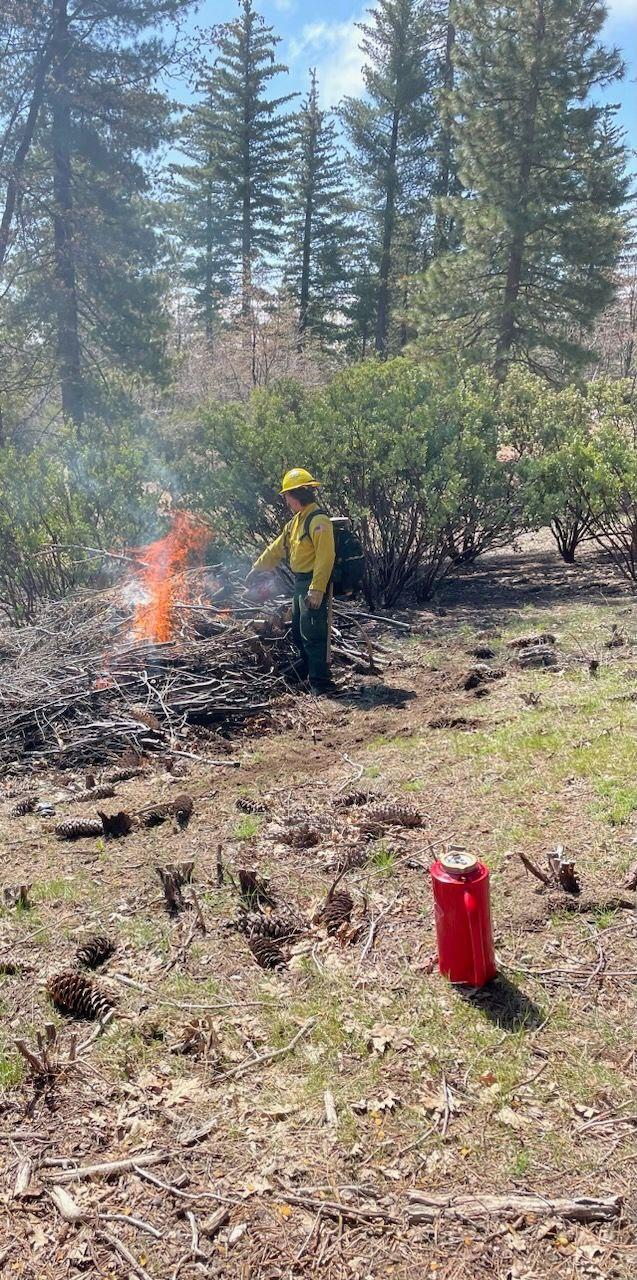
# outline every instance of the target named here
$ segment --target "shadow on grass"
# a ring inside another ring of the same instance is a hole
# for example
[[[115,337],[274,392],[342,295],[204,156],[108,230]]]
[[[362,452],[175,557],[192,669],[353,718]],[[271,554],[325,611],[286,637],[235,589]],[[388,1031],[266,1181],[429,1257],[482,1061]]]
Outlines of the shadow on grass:
[[[414,700],[418,694],[413,690],[376,683],[340,691],[338,695],[339,702],[355,706],[360,710],[370,710],[382,706],[387,706],[399,709],[404,709],[408,703]]]
[[[492,981],[481,989],[460,987],[455,988],[461,998],[480,1012],[498,1027],[510,1031],[531,1030],[536,1029],[545,1021],[545,1016],[541,1009],[522,991],[511,981],[499,973]]]

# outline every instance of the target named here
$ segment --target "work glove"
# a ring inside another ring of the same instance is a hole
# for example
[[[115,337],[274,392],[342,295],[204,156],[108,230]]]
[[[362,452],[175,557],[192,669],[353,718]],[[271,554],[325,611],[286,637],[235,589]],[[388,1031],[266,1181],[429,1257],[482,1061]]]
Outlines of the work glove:
[[[316,610],[320,608],[323,598],[323,592],[316,589],[311,589],[307,592],[306,599],[308,608],[312,610]]]

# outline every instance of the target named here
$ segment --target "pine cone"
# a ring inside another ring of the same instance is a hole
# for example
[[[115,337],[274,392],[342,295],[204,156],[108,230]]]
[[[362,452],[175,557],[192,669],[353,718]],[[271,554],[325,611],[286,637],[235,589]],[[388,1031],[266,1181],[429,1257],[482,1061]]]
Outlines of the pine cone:
[[[254,800],[241,796],[235,801],[235,806],[238,811],[245,814],[264,815],[269,813],[269,807],[264,801]]]
[[[333,807],[339,809],[364,806],[369,803],[371,798],[370,794],[361,790],[353,790],[335,798],[333,802]]]
[[[343,924],[349,921],[354,907],[353,899],[347,891],[343,890],[332,893],[327,900],[322,912],[322,921],[326,926],[328,935],[334,935]]]
[[[302,823],[290,827],[285,836],[285,842],[292,847],[297,848],[309,848],[316,847],[320,842],[320,835],[318,831],[306,823]]]
[[[422,825],[422,815],[411,806],[388,802],[381,804],[367,807],[356,821],[356,827],[358,831],[370,838],[378,837],[390,826],[400,826],[414,828]]]
[[[104,775],[107,782],[116,783],[129,781],[142,775],[144,771],[141,767],[124,767],[113,769]]]
[[[369,856],[368,848],[363,845],[358,844],[342,850],[329,865],[329,871],[342,872],[358,868],[365,864]]]
[[[256,935],[248,938],[248,946],[259,966],[263,968],[276,970],[286,968],[286,962],[283,953],[273,940],[260,935]]]
[[[192,797],[187,794],[181,794],[172,802],[171,809],[171,813],[176,819],[178,826],[182,829],[186,827],[192,815],[194,807],[194,803]]]
[[[276,914],[266,915],[256,911],[241,910],[235,920],[230,925],[248,937],[260,936],[269,938],[291,940],[302,936],[304,931],[302,923],[291,914]]]
[[[47,995],[61,1012],[89,1019],[103,1019],[113,1006],[113,1002],[99,987],[94,981],[82,973],[70,970],[52,976],[47,983]]]
[[[153,828],[167,821],[171,814],[171,808],[170,804],[160,804],[151,807],[139,815],[141,825],[146,828]]]
[[[537,635],[530,635],[511,640],[507,642],[507,648],[513,650],[519,650],[540,645],[555,645],[557,638],[553,633],[541,633]]]
[[[134,827],[134,820],[131,815],[124,811],[120,811],[114,814],[108,814],[98,810],[99,817],[102,821],[105,838],[110,839],[119,838],[128,835]]]
[[[25,816],[34,812],[37,802],[37,796],[30,795],[24,797],[17,802],[10,812],[10,817],[18,817]]]
[[[192,798],[188,795],[180,795],[172,801],[150,807],[139,815],[142,826],[150,828],[160,825],[173,816],[180,828],[185,828],[188,824],[193,811],[194,805]]]
[[[421,813],[411,805],[389,802],[375,805],[367,808],[363,817],[363,823],[375,823],[381,826],[398,826],[413,828],[422,826],[423,821]]]
[[[77,799],[84,802],[91,802],[114,797],[115,795],[115,788],[111,785],[104,785],[102,786],[96,786],[91,789],[77,795]]]
[[[503,678],[506,674],[504,670],[500,668],[492,668],[485,664],[479,664],[462,677],[459,688],[460,687],[468,691],[475,689],[487,682]]]
[[[55,826],[55,835],[60,840],[73,840],[100,836],[104,834],[103,822],[99,819],[77,818],[71,818]]]
[[[96,934],[89,937],[77,948],[76,957],[79,964],[88,968],[95,968],[107,960],[114,952],[116,948],[112,939],[105,935]]]

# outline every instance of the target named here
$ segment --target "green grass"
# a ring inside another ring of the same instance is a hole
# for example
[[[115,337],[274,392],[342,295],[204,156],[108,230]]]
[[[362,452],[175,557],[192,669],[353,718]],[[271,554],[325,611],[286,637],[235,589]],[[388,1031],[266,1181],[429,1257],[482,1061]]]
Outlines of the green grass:
[[[233,831],[234,838],[238,840],[248,840],[252,839],[258,835],[263,825],[263,819],[256,815],[244,815],[236,824]]]
[[[382,841],[376,845],[369,861],[377,870],[383,873],[390,873],[394,869],[396,862],[396,856],[394,851],[386,846]]]
[[[87,884],[81,884],[76,877],[63,877],[59,876],[33,884],[31,893],[34,903],[47,903],[63,901],[68,902],[76,901],[87,896]]]
[[[15,1051],[9,1049],[5,1041],[0,1039],[0,1090],[13,1088],[19,1084],[23,1078],[24,1072],[24,1062]]]

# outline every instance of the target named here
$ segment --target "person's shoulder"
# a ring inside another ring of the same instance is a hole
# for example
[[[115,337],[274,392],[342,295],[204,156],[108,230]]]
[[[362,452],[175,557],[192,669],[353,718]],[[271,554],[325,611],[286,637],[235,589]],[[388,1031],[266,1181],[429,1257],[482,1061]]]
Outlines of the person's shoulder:
[[[311,524],[312,532],[319,533],[331,528],[331,521],[329,516],[323,511],[319,509],[316,512],[312,513],[312,522]]]

